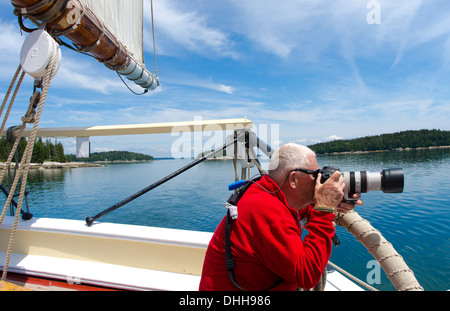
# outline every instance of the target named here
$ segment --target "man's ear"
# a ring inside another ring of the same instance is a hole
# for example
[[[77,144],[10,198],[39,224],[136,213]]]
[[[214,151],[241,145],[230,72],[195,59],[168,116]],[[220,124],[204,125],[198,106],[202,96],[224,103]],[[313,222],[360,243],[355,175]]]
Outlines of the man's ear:
[[[296,171],[294,171],[290,173],[289,178],[289,184],[291,187],[291,188],[295,189],[297,187],[298,183],[298,175],[294,172]]]

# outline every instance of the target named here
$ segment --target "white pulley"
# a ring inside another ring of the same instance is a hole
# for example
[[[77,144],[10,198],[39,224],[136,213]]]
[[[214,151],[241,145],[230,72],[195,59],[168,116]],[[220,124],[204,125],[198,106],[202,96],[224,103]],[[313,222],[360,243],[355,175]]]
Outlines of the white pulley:
[[[44,77],[48,68],[51,58],[52,52],[54,55],[54,61],[56,62],[56,66],[51,78],[55,76],[59,68],[61,57],[61,51],[56,41],[43,29],[37,29],[28,35],[22,47],[20,55],[21,65],[25,72],[36,79],[40,79]]]

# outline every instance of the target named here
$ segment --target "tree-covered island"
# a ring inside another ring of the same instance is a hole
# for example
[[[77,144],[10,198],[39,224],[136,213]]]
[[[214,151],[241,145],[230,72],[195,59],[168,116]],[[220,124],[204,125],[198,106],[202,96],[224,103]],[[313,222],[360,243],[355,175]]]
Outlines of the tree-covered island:
[[[153,156],[143,154],[125,151],[108,151],[104,152],[95,152],[90,154],[89,158],[76,158],[75,155],[67,155],[68,158],[75,162],[79,161],[84,162],[129,162],[146,161],[150,161],[154,159]]]
[[[36,139],[33,151],[31,162],[41,164],[45,162],[55,162],[59,163],[76,162],[115,162],[148,161],[153,160],[152,156],[143,154],[125,151],[119,151],[97,152],[91,153],[89,158],[78,158],[74,155],[65,155],[64,148],[61,142],[56,142],[54,143],[49,139],[44,140],[40,137]],[[0,141],[0,162],[6,162],[11,146],[9,147],[6,139],[2,138]],[[19,143],[18,148],[18,159],[20,160],[25,149],[27,142],[25,138],[22,138]]]
[[[388,134],[384,134],[351,139],[347,139],[337,140],[307,145],[318,154],[338,153],[365,152],[404,150],[423,148],[446,147],[450,147],[450,131],[445,131],[437,129],[429,130],[424,129],[422,130],[414,130],[404,131]],[[219,154],[215,159],[230,159],[224,150],[223,154]],[[196,158],[200,158],[212,151],[208,150],[199,154]]]
[[[398,150],[437,147],[450,146],[450,131],[443,131],[438,129],[428,130],[425,129],[421,130],[413,130],[398,132],[390,134],[385,134],[352,139],[337,140],[315,144],[308,146],[318,154],[350,152],[369,152],[391,150]]]

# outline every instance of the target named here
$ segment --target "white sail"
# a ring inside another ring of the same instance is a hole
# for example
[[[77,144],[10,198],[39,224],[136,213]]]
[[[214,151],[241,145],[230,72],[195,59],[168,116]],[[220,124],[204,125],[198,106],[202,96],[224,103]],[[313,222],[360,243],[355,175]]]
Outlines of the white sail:
[[[128,51],[132,54],[136,61],[144,63],[143,46],[143,0],[79,0],[83,5],[91,10],[121,43],[125,45]]]

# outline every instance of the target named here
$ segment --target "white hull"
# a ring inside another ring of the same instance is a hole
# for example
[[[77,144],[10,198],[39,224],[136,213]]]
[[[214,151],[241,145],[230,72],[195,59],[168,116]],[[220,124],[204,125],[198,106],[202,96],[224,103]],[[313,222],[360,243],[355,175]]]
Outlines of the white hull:
[[[84,221],[41,218],[34,218],[28,221],[20,220],[9,265],[8,271],[32,276],[50,278],[76,284],[80,283],[127,290],[198,291],[203,259],[212,233],[107,223],[96,223],[89,228]],[[335,270],[328,273],[325,291],[343,290],[362,290],[360,287]],[[6,250],[14,218],[6,216],[0,229],[0,248]],[[5,261],[6,252],[0,252],[1,269]]]

